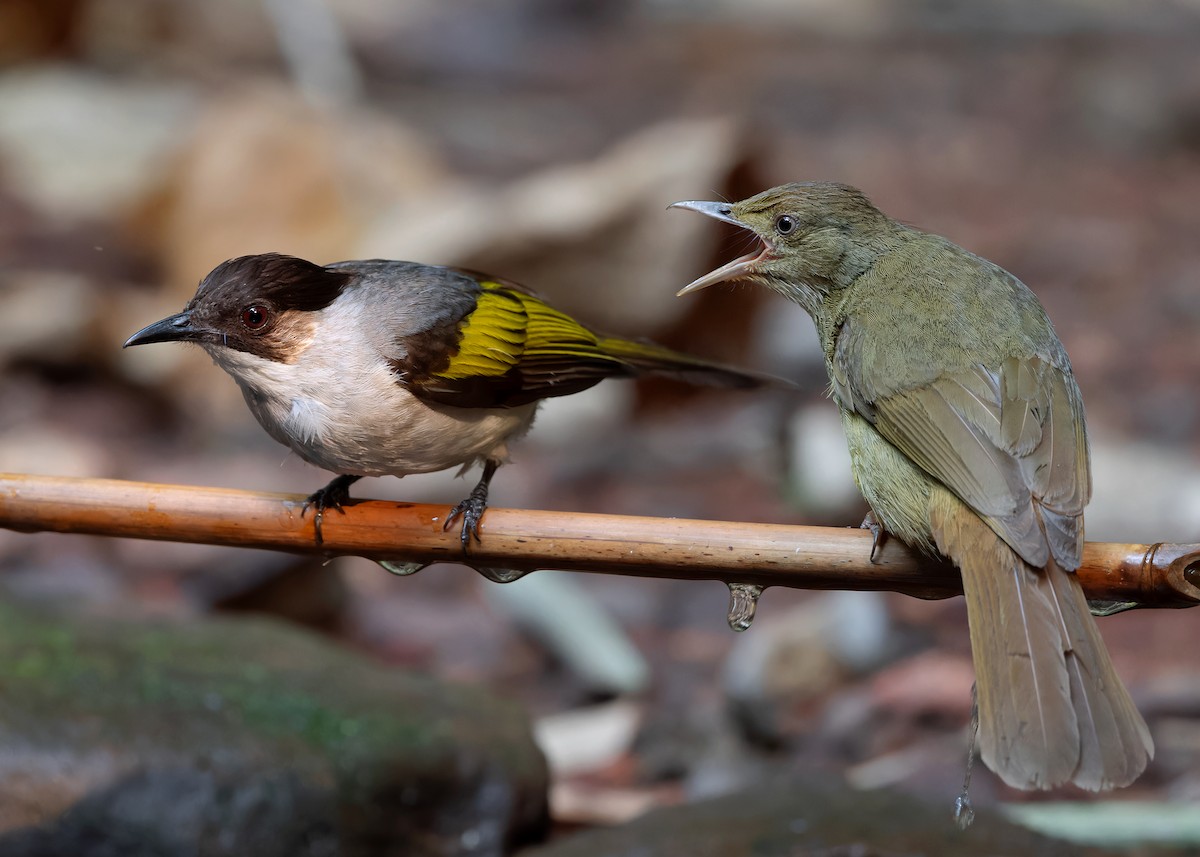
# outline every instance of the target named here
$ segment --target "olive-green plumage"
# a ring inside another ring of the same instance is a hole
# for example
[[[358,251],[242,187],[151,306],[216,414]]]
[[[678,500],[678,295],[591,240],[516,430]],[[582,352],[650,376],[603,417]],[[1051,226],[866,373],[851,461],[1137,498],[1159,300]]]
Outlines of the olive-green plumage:
[[[1050,788],[1067,782],[1095,790],[1128,784],[1140,774],[1154,751],[1147,727],[1115,673],[1075,575],[1083,548],[1083,510],[1092,492],[1083,404],[1065,351],[1037,298],[1017,277],[941,237],[899,224],[880,212],[860,191],[835,183],[795,183],[734,203],[690,202],[676,203],[753,231],[763,246],[688,285],[680,294],[724,281],[754,280],[801,304],[814,319],[848,443],[855,478],[880,526],[913,546],[950,557],[961,569],[967,600],[979,706],[982,759],[1009,784],[1019,788]]]

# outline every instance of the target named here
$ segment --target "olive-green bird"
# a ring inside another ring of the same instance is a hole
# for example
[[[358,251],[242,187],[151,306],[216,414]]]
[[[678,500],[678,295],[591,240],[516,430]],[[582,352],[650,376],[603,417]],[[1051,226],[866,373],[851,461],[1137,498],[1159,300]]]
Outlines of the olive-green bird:
[[[761,240],[756,250],[692,282],[680,295],[726,281],[755,281],[800,304],[814,319],[849,447],[855,479],[872,510],[877,540],[890,532],[914,547],[949,557],[961,569],[975,666],[982,760],[1008,784],[1021,789],[1047,789],[1069,782],[1091,791],[1126,785],[1140,774],[1154,753],[1149,731],[1114,670],[1076,577],[1084,540],[1083,511],[1092,490],[1082,399],[1066,353],[1037,297],[1014,275],[936,235],[903,225],[883,214],[857,189],[834,183],[794,183],[733,203],[687,201],[675,204],[748,229]]]
[[[540,400],[582,391],[606,378],[661,373],[689,380],[743,387],[774,381],[655,345],[597,334],[514,283],[457,269],[386,260],[346,261],[323,266],[283,254],[242,256],[222,263],[206,276],[186,308],[133,334],[124,346],[170,341],[196,342],[237,382],[252,413],[269,434],[308,462],[340,475],[307,500],[316,510],[316,538],[321,541],[321,518],[327,508],[341,509],[351,484],[363,476],[408,475],[483,462],[483,476],[469,496],[449,513],[446,529],[461,516],[463,548],[477,537],[491,479],[508,454],[508,443],[528,431]]]

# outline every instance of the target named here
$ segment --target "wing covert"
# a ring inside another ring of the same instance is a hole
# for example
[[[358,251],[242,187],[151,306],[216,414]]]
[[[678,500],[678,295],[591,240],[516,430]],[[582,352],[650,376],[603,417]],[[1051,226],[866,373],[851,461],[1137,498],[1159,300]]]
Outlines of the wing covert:
[[[474,310],[462,318],[454,332],[442,331],[439,337],[457,337],[456,348],[439,364],[420,376],[404,377],[404,382],[418,396],[430,402],[461,407],[517,407],[543,398],[579,392],[610,376],[632,374],[632,367],[604,350],[598,337],[578,322],[517,287],[499,280],[480,280],[481,292]]]
[[[1038,356],[1007,358],[995,369],[980,365],[940,375],[927,384],[870,400],[862,391],[848,355],[840,347],[835,356],[834,388],[842,401],[858,410],[887,439],[922,469],[955,492],[1031,565],[1043,567],[1051,553],[1060,565],[1070,570],[1079,566],[1083,538],[1082,512],[1090,496],[1090,472],[1081,396],[1071,375]]]

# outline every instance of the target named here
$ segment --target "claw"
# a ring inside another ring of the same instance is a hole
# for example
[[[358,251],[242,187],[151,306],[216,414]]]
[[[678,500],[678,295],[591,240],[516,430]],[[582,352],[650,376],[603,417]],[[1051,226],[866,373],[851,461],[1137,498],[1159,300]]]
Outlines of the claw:
[[[481,479],[472,490],[470,495],[451,509],[443,525],[443,531],[448,531],[458,518],[463,518],[460,539],[464,553],[468,553],[472,539],[477,543],[481,543],[480,528],[481,520],[487,506],[489,484],[498,466],[497,462],[487,461]]]
[[[870,556],[870,562],[874,564],[879,562],[879,557],[883,547],[889,538],[889,534],[884,525],[878,521],[873,511],[868,511],[860,525],[861,529],[870,530],[873,538]]]
[[[481,543],[481,538],[479,530],[482,517],[487,508],[487,486],[482,483],[472,490],[471,494],[451,509],[443,525],[443,531],[447,531],[459,517],[463,518],[460,539],[464,552],[468,552],[472,537],[476,543]]]
[[[323,543],[322,523],[325,511],[331,508],[345,515],[343,507],[350,499],[349,492],[350,486],[362,477],[354,475],[339,475],[325,486],[307,497],[302,505],[301,514],[302,519],[310,507],[315,507],[314,521],[315,541],[318,546]]]

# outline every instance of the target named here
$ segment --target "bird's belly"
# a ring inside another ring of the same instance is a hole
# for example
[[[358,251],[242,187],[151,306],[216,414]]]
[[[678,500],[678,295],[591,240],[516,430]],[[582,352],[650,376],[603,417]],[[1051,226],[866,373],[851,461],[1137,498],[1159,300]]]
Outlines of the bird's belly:
[[[426,405],[393,381],[391,389],[339,390],[333,399],[297,395],[268,407],[250,407],[269,433],[293,449],[300,457],[319,467],[341,474],[376,476],[431,472],[486,459],[504,460],[507,456],[507,442],[525,433],[532,421],[536,404],[510,409],[464,409]]]
[[[888,532],[913,547],[936,554],[929,517],[930,478],[894,446],[878,433],[872,425],[856,413],[842,408],[841,414],[855,481],[878,520]]]

